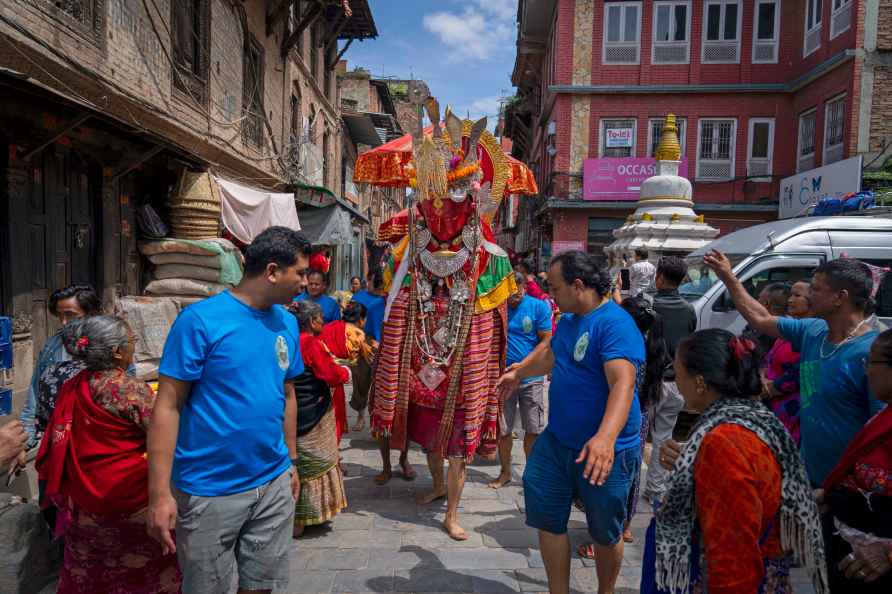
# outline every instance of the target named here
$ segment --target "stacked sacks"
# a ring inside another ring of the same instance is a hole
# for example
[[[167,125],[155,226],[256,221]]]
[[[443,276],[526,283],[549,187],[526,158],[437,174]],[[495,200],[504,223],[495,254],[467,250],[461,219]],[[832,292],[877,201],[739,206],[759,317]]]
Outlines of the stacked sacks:
[[[146,294],[154,296],[164,296],[176,298],[182,304],[187,304],[216,294],[239,283],[242,276],[242,256],[235,246],[227,239],[217,238],[208,240],[168,239],[140,242],[138,246],[140,251],[154,265],[151,275],[151,280],[146,287]]]
[[[184,171],[169,202],[171,227],[171,237],[196,240],[216,238],[220,236],[221,205],[220,190],[210,173],[200,172]]]

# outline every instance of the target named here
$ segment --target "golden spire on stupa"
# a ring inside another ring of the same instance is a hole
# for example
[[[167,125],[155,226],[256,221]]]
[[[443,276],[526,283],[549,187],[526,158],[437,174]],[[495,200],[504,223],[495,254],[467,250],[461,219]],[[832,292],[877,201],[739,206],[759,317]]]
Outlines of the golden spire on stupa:
[[[657,161],[680,161],[681,157],[681,149],[678,137],[678,128],[677,130],[675,115],[670,113],[666,117],[662,130],[659,144],[655,154]]]

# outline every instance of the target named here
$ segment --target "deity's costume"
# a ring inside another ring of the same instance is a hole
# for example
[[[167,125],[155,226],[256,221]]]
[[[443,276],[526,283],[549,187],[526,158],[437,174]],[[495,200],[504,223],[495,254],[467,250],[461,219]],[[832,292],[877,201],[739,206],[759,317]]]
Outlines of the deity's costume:
[[[413,135],[412,154],[396,153],[387,158],[357,163],[356,181],[381,180],[391,171],[397,181],[404,172],[415,191],[416,203],[383,225],[379,235],[395,244],[385,274],[389,294],[370,406],[372,432],[389,436],[392,449],[402,449],[408,439],[444,456],[469,460],[476,454],[493,455],[497,446],[500,405],[495,386],[503,368],[506,333],[506,298],[515,291],[514,275],[507,253],[495,243],[490,223],[506,190],[510,190],[514,164],[520,165],[528,187],[532,176],[523,166],[509,160],[494,137],[485,129],[486,120],[464,122],[447,110],[445,124],[441,129],[438,103],[417,85],[410,90],[418,103],[423,102],[433,126],[428,137],[420,127]]]

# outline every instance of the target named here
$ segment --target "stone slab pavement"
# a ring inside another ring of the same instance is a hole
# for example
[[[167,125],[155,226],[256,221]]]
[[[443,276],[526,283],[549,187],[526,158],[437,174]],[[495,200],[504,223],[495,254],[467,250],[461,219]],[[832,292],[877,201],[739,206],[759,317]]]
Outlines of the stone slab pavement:
[[[524,500],[520,483],[524,459],[520,441],[515,439],[513,457],[513,483],[495,492],[485,484],[499,474],[498,462],[479,460],[469,466],[459,522],[472,536],[465,542],[451,541],[440,526],[446,508],[445,501],[426,506],[416,505],[415,494],[431,489],[431,479],[423,453],[414,445],[409,456],[419,477],[413,482],[406,482],[396,474],[387,486],[376,486],[371,478],[382,469],[377,445],[366,432],[345,434],[341,453],[349,476],[345,477],[349,507],[335,518],[330,526],[308,528],[303,538],[293,542],[290,585],[282,593],[295,594],[375,592],[380,593],[466,593],[548,592],[547,581],[535,531],[524,524]],[[649,507],[642,502],[632,524],[635,542],[625,546],[625,559],[617,586],[617,593],[638,593],[644,534],[651,517]],[[571,589],[575,592],[598,592],[594,563],[574,556],[571,566]],[[587,540],[584,515],[573,509],[568,527],[573,547]],[[811,586],[800,572],[795,574],[795,594],[814,594]],[[391,453],[395,469],[398,454]],[[351,427],[355,415],[350,411]]]

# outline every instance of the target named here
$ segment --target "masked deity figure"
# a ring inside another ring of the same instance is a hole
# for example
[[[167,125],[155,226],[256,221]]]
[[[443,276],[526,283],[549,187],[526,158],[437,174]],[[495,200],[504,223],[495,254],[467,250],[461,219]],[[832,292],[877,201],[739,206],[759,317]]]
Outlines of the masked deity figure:
[[[426,95],[421,100],[433,125],[428,137],[420,127],[413,135],[412,161],[407,165],[416,203],[381,227],[394,246],[384,277],[389,284],[387,310],[378,357],[371,415],[373,433],[390,438],[390,448],[403,449],[407,440],[420,444],[425,450],[446,458],[469,461],[477,454],[494,455],[497,442],[500,405],[495,386],[503,367],[506,336],[506,298],[516,290],[512,268],[506,252],[495,243],[490,225],[506,187],[510,167],[500,145],[487,130],[485,118],[475,122],[459,119],[447,109],[443,126],[440,122],[438,102]]]

